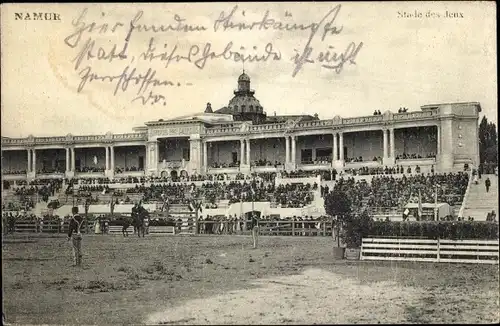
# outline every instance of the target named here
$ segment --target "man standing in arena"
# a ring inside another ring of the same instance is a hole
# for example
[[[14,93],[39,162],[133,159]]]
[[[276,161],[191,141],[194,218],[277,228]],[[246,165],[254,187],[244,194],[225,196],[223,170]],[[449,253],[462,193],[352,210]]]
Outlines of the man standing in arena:
[[[254,213],[253,212],[251,219],[252,229],[253,247],[255,249],[256,249],[258,244],[259,226],[259,220],[256,214]]]
[[[138,218],[139,209],[139,205],[138,202],[135,202],[133,208],[132,206],[131,215],[132,221],[134,228],[134,232],[138,232],[138,226],[136,222]]]
[[[72,219],[70,220],[68,236],[68,241],[72,240],[73,250],[74,262],[74,266],[81,266],[82,257],[81,248],[82,237],[81,233],[81,229],[84,219],[78,213],[78,207],[72,207]]]
[[[491,181],[490,181],[489,177],[488,177],[485,182],[486,191],[489,192],[489,189],[491,185]]]

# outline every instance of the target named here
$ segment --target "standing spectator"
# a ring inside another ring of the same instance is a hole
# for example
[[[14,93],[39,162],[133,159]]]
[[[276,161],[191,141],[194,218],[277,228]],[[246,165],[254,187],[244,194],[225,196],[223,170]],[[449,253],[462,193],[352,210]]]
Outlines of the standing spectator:
[[[258,244],[259,226],[259,219],[255,213],[253,213],[251,218],[252,228],[253,247],[255,249],[256,249]]]
[[[486,191],[489,192],[489,189],[491,185],[491,181],[490,181],[489,177],[488,177],[485,182]]]
[[[69,225],[68,240],[72,240],[74,261],[74,266],[81,266],[82,255],[81,250],[81,240],[82,242],[81,228],[84,220],[78,213],[78,207],[73,207],[72,210],[73,217],[72,218]]]

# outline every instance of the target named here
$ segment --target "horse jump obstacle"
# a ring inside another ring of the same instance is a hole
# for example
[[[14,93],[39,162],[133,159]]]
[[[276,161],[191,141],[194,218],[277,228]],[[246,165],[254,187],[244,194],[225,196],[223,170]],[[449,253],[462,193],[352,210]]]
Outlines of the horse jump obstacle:
[[[149,234],[170,234],[174,235],[175,233],[175,227],[173,226],[150,226],[149,229]]]
[[[121,226],[109,226],[108,233],[111,234],[117,234],[122,235],[122,231],[123,227]],[[133,226],[129,226],[127,229],[128,233],[130,234],[134,234],[134,228]]]
[[[497,240],[447,240],[439,239],[435,240],[425,239],[405,239],[397,238],[393,239],[385,238],[363,238],[360,257],[361,260],[382,260],[413,261],[440,262],[468,263],[483,264],[499,264],[499,244]]]

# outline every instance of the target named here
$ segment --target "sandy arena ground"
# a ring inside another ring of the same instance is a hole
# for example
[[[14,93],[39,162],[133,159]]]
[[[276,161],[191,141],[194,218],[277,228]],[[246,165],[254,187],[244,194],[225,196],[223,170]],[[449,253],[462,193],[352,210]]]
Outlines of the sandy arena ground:
[[[8,323],[16,324],[282,324],[345,323],[499,323],[499,266],[389,262],[335,261],[332,257],[332,239],[327,237],[261,237],[261,247],[256,250],[251,249],[251,238],[246,236],[204,236],[196,237],[150,236],[145,238],[113,236],[84,236],[84,265],[82,269],[71,267],[71,246],[63,236],[42,236],[10,235],[4,238],[2,253],[4,308]]]

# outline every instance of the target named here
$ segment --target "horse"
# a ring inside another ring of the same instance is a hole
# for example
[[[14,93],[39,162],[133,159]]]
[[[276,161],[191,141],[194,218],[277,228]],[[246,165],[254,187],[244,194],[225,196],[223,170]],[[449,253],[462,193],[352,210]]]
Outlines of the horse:
[[[146,226],[147,222],[146,222],[149,217],[149,213],[144,207],[140,206],[136,215],[135,214],[134,223],[134,227],[139,237],[140,237],[142,232],[142,237],[146,236],[145,235]]]
[[[122,221],[123,221],[122,228],[122,233],[124,237],[128,237],[128,228],[129,228],[131,224],[135,224],[131,220],[130,218],[124,217]],[[135,230],[135,225],[134,228]]]
[[[142,234],[143,238],[145,233],[144,220],[139,216],[138,216],[133,220],[134,232],[136,232],[139,238],[140,236],[141,238],[141,232]]]

